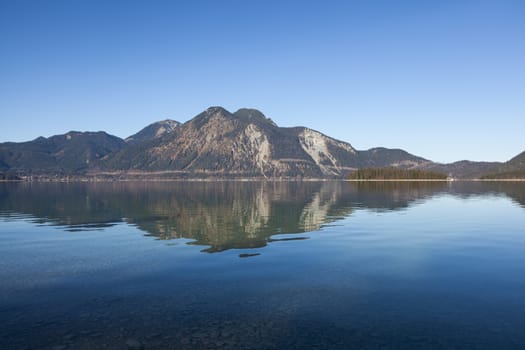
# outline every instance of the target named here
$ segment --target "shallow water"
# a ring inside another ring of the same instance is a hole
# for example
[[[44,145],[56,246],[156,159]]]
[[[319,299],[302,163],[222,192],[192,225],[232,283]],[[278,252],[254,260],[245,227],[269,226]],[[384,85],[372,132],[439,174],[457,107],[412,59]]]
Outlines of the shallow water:
[[[268,182],[230,182],[208,183],[176,182],[172,183],[0,184],[0,349],[89,349],[96,348],[251,349],[525,349],[525,183],[420,183]]]

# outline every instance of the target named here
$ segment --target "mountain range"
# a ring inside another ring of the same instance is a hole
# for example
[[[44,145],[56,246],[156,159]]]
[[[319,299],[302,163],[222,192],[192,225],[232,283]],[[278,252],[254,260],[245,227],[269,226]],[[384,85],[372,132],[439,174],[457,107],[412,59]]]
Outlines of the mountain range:
[[[17,143],[12,142],[0,143],[0,173],[23,177],[35,176],[60,178],[74,176],[80,177],[135,178],[310,178],[346,178],[354,169],[374,167],[395,167],[436,171],[458,178],[479,178],[483,176],[497,177],[501,174],[519,174],[525,167],[525,152],[507,162],[477,162],[463,161],[447,164],[436,163],[399,149],[375,148],[367,150],[357,150],[351,144],[338,140],[306,127],[280,127],[256,109],[240,109],[233,114],[221,107],[211,107],[187,122],[181,123],[168,119],[151,124],[135,134],[124,139],[102,132],[71,132],[46,138],[40,137],[32,141]]]

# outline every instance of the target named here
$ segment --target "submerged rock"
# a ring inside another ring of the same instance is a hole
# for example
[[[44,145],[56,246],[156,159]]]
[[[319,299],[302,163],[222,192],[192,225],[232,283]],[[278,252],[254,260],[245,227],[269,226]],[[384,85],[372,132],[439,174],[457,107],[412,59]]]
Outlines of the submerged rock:
[[[126,341],[126,345],[129,350],[140,350],[144,349],[144,348],[143,344],[139,341],[135,339],[129,339]]]
[[[252,257],[260,255],[260,253],[243,253],[238,255],[240,256],[238,257],[243,258]]]

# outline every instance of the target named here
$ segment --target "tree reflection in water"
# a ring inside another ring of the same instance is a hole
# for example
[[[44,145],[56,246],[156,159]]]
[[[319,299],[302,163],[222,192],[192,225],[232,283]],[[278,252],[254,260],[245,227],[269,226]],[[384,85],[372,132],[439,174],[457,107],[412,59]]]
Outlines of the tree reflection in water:
[[[142,182],[90,183],[28,183],[0,184],[0,211],[2,216],[19,215],[31,215],[33,222],[60,226],[69,231],[101,229],[122,222],[135,226],[156,239],[168,240],[180,238],[192,239],[191,244],[209,246],[203,251],[216,252],[234,248],[250,248],[261,247],[278,238],[271,238],[277,234],[301,233],[319,230],[322,226],[349,216],[354,210],[364,209],[380,211],[401,210],[435,195],[449,193],[459,196],[470,196],[485,193],[494,193],[508,196],[523,206],[525,202],[524,187],[504,182],[491,183],[469,182],[454,183],[438,182],[240,182],[218,181],[214,182]]]

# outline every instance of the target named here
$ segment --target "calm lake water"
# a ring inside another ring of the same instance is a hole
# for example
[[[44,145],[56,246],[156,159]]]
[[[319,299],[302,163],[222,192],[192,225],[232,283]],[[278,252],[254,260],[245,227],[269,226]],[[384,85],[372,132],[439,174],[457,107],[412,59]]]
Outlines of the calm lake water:
[[[174,182],[170,183],[124,183],[60,184],[24,183],[0,184],[0,349],[165,349],[525,349],[525,183],[361,183],[327,182],[286,183],[229,182],[209,183]]]

